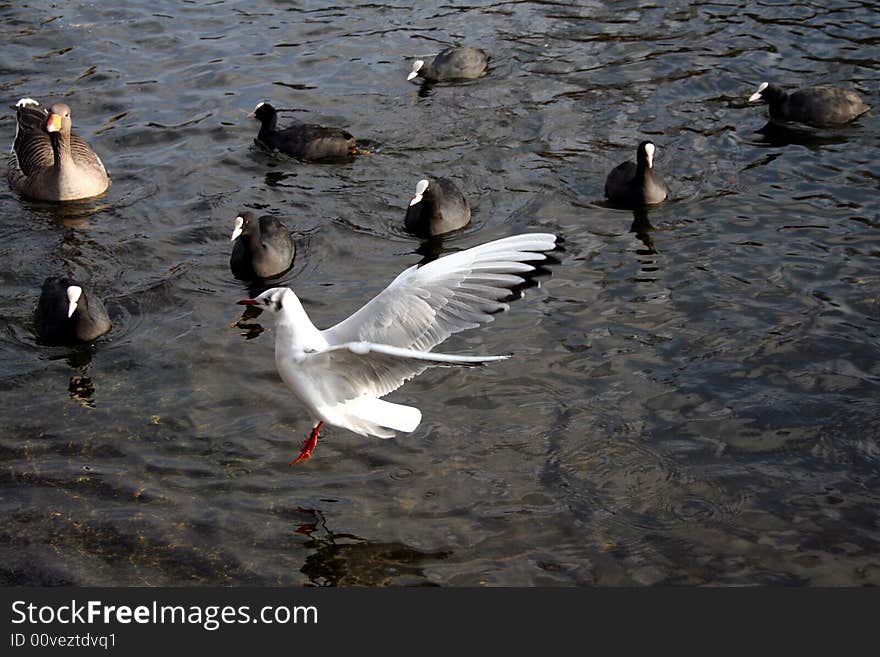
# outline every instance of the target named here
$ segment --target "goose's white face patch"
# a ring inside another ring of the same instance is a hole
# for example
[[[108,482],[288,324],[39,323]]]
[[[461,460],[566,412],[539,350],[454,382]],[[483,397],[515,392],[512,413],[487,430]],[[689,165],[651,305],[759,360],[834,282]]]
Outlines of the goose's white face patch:
[[[759,86],[755,93],[749,97],[749,102],[753,102],[757,100],[760,100],[762,96],[762,92],[767,88],[769,82],[762,82]]]
[[[409,205],[412,206],[417,204],[422,201],[424,192],[426,191],[429,185],[429,181],[427,179],[423,179],[418,182],[416,188],[416,192],[414,196]]]
[[[424,65],[424,60],[414,60],[413,67],[406,80],[411,80],[417,77],[418,73]]]
[[[230,241],[234,241],[241,235],[243,228],[244,220],[241,216],[237,216],[235,220],[235,224]]]
[[[68,309],[68,318],[72,317],[77,307],[77,304],[82,294],[82,288],[75,285],[67,287]]]
[[[653,162],[655,151],[655,147],[653,143],[649,143],[645,145],[645,149],[647,158],[647,164],[648,168],[653,168]]]

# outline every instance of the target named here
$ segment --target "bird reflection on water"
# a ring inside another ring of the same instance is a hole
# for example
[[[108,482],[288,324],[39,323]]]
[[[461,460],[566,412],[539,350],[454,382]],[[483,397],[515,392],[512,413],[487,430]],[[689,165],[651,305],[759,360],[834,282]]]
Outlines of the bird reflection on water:
[[[94,408],[95,404],[94,398],[96,387],[88,373],[89,365],[92,359],[92,345],[86,345],[75,348],[67,357],[68,364],[76,372],[70,376],[68,388],[71,398],[88,407]]]
[[[770,121],[754,132],[762,136],[757,143],[775,147],[783,147],[793,145],[805,146],[809,148],[845,144],[852,136],[846,132],[855,130],[855,128],[841,128],[831,129],[813,128],[796,124],[783,124],[778,122]]]
[[[318,509],[298,508],[299,512],[311,520],[298,525],[294,532],[308,537],[305,547],[313,551],[306,559],[300,571],[308,577],[307,586],[329,587],[342,586],[435,586],[424,572],[424,566],[434,561],[447,559],[452,553],[447,551],[424,552],[400,542],[373,542],[353,534],[333,531],[329,528],[324,513]]]
[[[658,253],[651,232],[655,229],[650,222],[648,209],[644,208],[638,208],[633,210],[633,221],[630,228],[630,232],[635,234],[638,239],[644,244],[647,250],[645,255],[653,255]]]

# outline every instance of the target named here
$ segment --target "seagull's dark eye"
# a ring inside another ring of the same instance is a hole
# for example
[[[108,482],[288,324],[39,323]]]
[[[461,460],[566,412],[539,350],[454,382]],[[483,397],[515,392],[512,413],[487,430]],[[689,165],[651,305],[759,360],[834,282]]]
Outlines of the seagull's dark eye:
[[[268,306],[270,303],[270,299],[266,298],[264,300],[264,304]]]

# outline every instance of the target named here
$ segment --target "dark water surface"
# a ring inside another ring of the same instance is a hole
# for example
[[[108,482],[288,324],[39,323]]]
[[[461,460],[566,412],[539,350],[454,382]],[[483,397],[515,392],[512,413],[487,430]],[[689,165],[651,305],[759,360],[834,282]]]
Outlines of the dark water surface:
[[[0,184],[0,256],[2,260],[0,582],[8,584],[532,585],[769,584],[880,585],[880,122],[877,109],[846,128],[809,134],[761,134],[767,110],[745,100],[765,79],[789,86],[829,83],[857,90],[871,106],[879,105],[880,44],[877,2],[593,2],[381,3],[136,1],[130,2],[0,2],[0,136],[9,145],[14,133],[13,103],[22,96],[69,103],[75,126],[106,162],[114,183],[105,198],[61,207],[24,201]],[[518,354],[514,359],[477,370],[428,372],[390,397],[421,408],[425,418],[417,431],[385,442],[329,427],[311,462],[288,468],[311,424],[274,369],[272,327],[249,341],[233,326],[248,288],[231,277],[228,265],[233,217],[247,207],[278,215],[295,231],[300,252],[284,283],[293,286],[320,327],[346,316],[420,256],[401,224],[416,182],[426,175],[445,175],[458,183],[474,206],[474,224],[441,245],[451,251],[526,230],[555,231],[567,241],[551,276],[487,328],[460,334],[443,346],[450,352]],[[80,278],[106,299],[115,328],[91,350],[40,346],[33,335],[32,315],[43,278],[64,272]],[[257,126],[245,116],[260,99],[300,111],[283,115],[347,128],[375,152],[347,165],[312,165],[274,157],[253,146]],[[603,177],[647,136],[657,143],[656,169],[666,177],[673,198],[645,215],[604,205]],[[480,45],[492,53],[491,74],[476,82],[423,89],[405,80],[412,59],[456,42]]]

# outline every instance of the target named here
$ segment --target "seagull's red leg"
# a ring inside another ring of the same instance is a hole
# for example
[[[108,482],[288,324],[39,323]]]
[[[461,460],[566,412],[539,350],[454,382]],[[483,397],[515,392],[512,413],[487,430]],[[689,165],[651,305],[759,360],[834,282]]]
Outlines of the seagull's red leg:
[[[319,421],[313,428],[309,436],[305,441],[301,452],[298,457],[289,464],[291,466],[296,464],[303,460],[310,459],[313,451],[316,448],[320,431],[324,423],[323,421]]]

